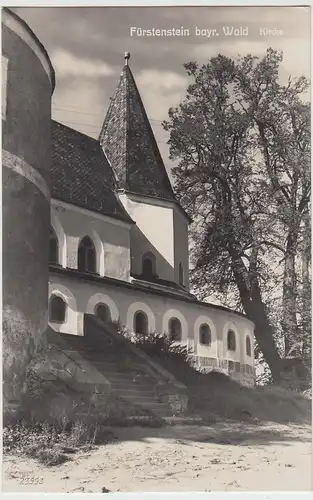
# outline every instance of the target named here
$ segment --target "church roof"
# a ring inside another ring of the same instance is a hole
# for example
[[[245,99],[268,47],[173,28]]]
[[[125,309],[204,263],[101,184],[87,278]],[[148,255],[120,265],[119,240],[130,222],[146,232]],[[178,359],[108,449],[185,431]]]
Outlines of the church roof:
[[[98,141],[88,136],[52,120],[52,155],[51,178],[51,197],[91,210],[132,223],[132,220],[115,194],[115,182],[114,175]]]
[[[119,188],[134,193],[161,199],[175,201],[175,197],[161,156],[149,121],[141,98],[132,73],[128,64],[129,54],[125,53],[125,64],[116,90],[113,96],[99,136],[99,140],[108,159],[116,175]]]

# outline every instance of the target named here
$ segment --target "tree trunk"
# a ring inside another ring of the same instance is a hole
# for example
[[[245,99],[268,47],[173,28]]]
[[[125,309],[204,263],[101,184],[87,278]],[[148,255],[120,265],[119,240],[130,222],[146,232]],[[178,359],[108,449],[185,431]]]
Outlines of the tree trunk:
[[[304,235],[303,248],[301,257],[302,263],[302,274],[301,321],[301,326],[303,342],[303,356],[310,365],[311,355],[312,340],[311,337],[311,297],[310,274],[311,247],[310,242],[310,216],[309,211],[306,212],[304,222]]]
[[[244,305],[245,311],[249,319],[255,323],[255,337],[260,348],[263,354],[264,358],[270,369],[274,382],[279,383],[281,379],[281,361],[273,336],[274,332],[267,315],[263,302],[254,298],[249,303]]]
[[[255,337],[260,348],[263,354],[264,358],[270,369],[274,382],[279,383],[281,379],[281,368],[280,357],[274,340],[273,329],[268,318],[258,285],[254,279],[253,294],[252,296],[252,290],[247,283],[247,271],[240,257],[233,248],[231,252],[232,262],[232,267],[236,282],[240,295],[242,306],[247,316],[255,325]]]
[[[298,344],[299,338],[298,334],[297,311],[297,283],[295,267],[295,261],[297,241],[297,235],[298,233],[296,229],[292,228],[289,233],[287,240],[285,258],[283,285],[282,310],[282,319],[281,323],[285,342],[285,356],[292,354],[299,354],[299,349]]]

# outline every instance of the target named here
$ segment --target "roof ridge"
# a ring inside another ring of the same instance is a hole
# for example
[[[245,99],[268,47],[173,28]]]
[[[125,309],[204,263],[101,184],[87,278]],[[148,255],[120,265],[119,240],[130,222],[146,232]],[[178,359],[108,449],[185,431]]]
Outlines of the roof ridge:
[[[69,130],[70,131],[87,138],[87,139],[92,141],[98,144],[100,144],[99,140],[92,137],[82,132],[72,128],[65,124],[53,119],[50,120],[56,124],[56,125],[61,126]]]
[[[126,76],[125,82],[126,90],[125,96],[126,104],[126,132],[125,136],[126,156],[126,176],[125,174],[126,185],[128,185],[129,181],[129,171],[128,167],[129,163],[129,151],[128,144],[127,144],[130,127],[130,114],[129,89],[129,83],[127,77],[127,73]],[[125,64],[123,69],[123,73],[129,71],[131,75],[132,75],[131,71],[128,65],[128,62],[126,65],[126,61],[125,59]]]

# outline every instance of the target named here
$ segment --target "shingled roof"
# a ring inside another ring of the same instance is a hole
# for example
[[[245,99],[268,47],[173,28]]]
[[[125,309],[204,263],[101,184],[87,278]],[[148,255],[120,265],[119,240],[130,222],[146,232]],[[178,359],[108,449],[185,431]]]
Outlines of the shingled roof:
[[[118,180],[118,187],[134,193],[174,201],[175,197],[162,159],[149,121],[132,73],[128,65],[129,54],[125,53],[125,64],[116,90],[111,102],[99,136],[99,140],[112,167]]]
[[[115,181],[113,172],[101,148],[99,141],[57,122],[52,120],[52,155],[51,178],[51,197],[94,211],[129,222],[133,222],[115,194]]]

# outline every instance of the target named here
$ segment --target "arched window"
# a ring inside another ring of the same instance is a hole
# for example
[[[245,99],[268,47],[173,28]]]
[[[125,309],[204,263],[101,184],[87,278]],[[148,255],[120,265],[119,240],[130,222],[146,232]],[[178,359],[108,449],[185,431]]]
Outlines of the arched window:
[[[56,295],[52,295],[51,299],[50,300],[49,317],[49,321],[54,322],[61,323],[65,322],[66,306],[66,304],[64,300],[60,297]]]
[[[111,316],[111,312],[109,306],[105,304],[98,304],[95,309],[95,312],[96,316],[104,322],[106,323],[110,323],[112,320]]]
[[[229,330],[227,336],[227,349],[231,351],[236,351],[236,338],[235,333],[233,330]]]
[[[247,356],[251,357],[251,341],[249,336],[247,336],[246,339],[246,352]]]
[[[179,266],[179,281],[180,285],[184,286],[184,271],[182,263],[180,263]]]
[[[182,340],[182,331],[181,322],[176,318],[171,318],[169,322],[169,329],[170,339],[173,341],[178,341]]]
[[[96,272],[96,253],[94,245],[90,237],[86,236],[81,240],[79,245],[78,252],[78,270],[84,272]]]
[[[59,261],[58,254],[59,247],[58,243],[58,239],[55,232],[51,226],[50,229],[50,233],[49,252],[49,263],[52,264],[58,264]]]
[[[134,316],[134,332],[138,334],[147,335],[148,333],[148,320],[147,316],[144,312],[140,311],[137,311]]]
[[[210,327],[206,324],[202,324],[200,327],[199,331],[199,335],[200,343],[204,345],[211,345],[211,332]]]
[[[142,256],[142,276],[148,279],[152,278],[156,273],[156,261],[155,256],[150,252],[148,252]]]

